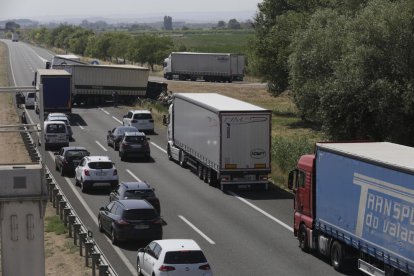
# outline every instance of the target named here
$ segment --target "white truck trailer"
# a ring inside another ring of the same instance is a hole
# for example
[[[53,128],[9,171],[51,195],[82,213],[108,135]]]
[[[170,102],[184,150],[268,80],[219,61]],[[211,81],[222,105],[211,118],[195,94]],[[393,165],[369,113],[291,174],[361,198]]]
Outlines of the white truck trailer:
[[[177,160],[182,167],[188,166],[195,170],[200,178],[212,186],[218,185],[223,191],[231,186],[241,189],[267,189],[268,183],[268,175],[271,171],[271,111],[242,101],[214,93],[175,93],[169,109],[169,115],[164,117],[164,124],[168,126],[167,137],[167,152],[169,160]]]
[[[149,74],[149,69],[132,65],[80,65],[72,64],[68,65],[60,64],[52,67],[55,69],[63,69],[72,74],[72,98],[74,103],[79,104],[83,103],[87,105],[97,104],[101,104],[107,101],[112,101],[114,98],[114,92],[116,92],[117,101],[125,103],[130,103],[134,101],[139,97],[145,97]]]
[[[245,59],[244,55],[227,53],[207,53],[185,52],[172,52],[164,61],[164,77],[170,80],[174,78],[177,78],[181,80],[185,80],[189,79],[194,81],[198,79],[202,79],[206,81],[226,81],[231,82],[237,80],[243,81],[244,73]]]
[[[46,69],[60,69],[59,66],[60,65],[87,65],[87,63],[81,61],[80,57],[76,55],[71,54],[68,54],[64,55],[56,55],[52,58],[51,62],[47,61],[46,64]]]

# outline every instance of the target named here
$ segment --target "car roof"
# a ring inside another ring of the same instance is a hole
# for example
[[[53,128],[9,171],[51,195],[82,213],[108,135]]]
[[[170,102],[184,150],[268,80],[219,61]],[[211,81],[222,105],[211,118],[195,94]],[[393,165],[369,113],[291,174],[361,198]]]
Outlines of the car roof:
[[[62,121],[56,120],[52,120],[54,121],[44,121],[44,125],[55,124],[62,124],[66,126],[66,123]]]
[[[83,150],[87,151],[88,150],[84,147],[76,146],[71,146],[67,147],[63,147],[63,148],[65,151],[76,150]]]
[[[125,200],[117,200],[119,203],[125,207],[125,209],[154,209],[154,207],[149,203],[145,200],[141,199],[129,199]]]
[[[120,126],[116,127],[116,129],[138,129],[136,127],[132,126]]]
[[[141,132],[126,132],[125,131],[124,136],[144,136],[144,137],[146,136],[145,133]]]
[[[137,113],[151,113],[151,111],[147,110],[131,110],[128,112]]]
[[[145,190],[152,190],[149,184],[145,182],[121,182],[120,185],[124,186],[126,189],[131,190],[138,190],[136,189]]]
[[[111,162],[111,161],[108,156],[86,156],[88,157],[84,157],[89,161],[91,162],[98,161],[107,161]]]
[[[57,121],[61,120],[68,121],[68,118],[65,116],[51,116],[50,118],[49,116],[49,121]]]
[[[48,117],[61,116],[65,116],[66,118],[67,115],[63,113],[50,113],[49,112]]]
[[[167,251],[171,251],[192,250],[202,250],[199,246],[194,240],[190,239],[164,239],[162,240],[157,240],[153,241],[156,242],[161,246],[163,250]]]

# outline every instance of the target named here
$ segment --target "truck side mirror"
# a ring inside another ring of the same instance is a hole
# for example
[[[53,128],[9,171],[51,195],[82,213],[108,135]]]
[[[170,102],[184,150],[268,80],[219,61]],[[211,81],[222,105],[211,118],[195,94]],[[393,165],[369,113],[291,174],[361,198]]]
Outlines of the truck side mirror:
[[[50,69],[51,65],[51,64],[48,60],[46,63],[45,69]]]
[[[288,188],[294,192],[296,191],[296,187],[294,185],[294,179],[296,178],[295,176],[297,171],[296,170],[292,170],[289,174],[288,181]]]

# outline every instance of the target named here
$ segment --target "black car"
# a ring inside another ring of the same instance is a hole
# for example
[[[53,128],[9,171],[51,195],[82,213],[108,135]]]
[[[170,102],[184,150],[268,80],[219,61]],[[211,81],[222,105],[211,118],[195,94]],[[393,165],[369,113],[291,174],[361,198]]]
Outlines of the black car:
[[[116,189],[111,192],[109,196],[109,201],[112,201],[126,199],[144,199],[148,201],[158,212],[160,215],[160,202],[155,193],[153,188],[146,182],[121,182]]]
[[[123,136],[119,145],[119,155],[122,161],[126,159],[133,156],[146,158],[148,161],[151,157],[150,152],[150,147],[148,141],[151,139],[146,137],[145,133],[141,132],[125,132]]]
[[[154,207],[145,200],[133,199],[131,200],[119,200],[110,202],[106,207],[101,207],[98,216],[98,223],[100,232],[107,232],[111,237],[112,243],[116,244],[120,241],[133,240],[148,241],[162,239],[163,230],[162,229],[162,220]]]
[[[75,170],[79,163],[82,158],[91,154],[83,147],[73,146],[69,146],[71,147],[62,147],[59,152],[55,155],[55,169],[61,172],[59,173],[63,176],[69,173],[74,174]]]
[[[119,148],[119,144],[125,132],[138,132],[137,128],[132,126],[120,126],[108,131],[107,138],[107,144],[108,146],[112,146],[115,150],[118,150]]]

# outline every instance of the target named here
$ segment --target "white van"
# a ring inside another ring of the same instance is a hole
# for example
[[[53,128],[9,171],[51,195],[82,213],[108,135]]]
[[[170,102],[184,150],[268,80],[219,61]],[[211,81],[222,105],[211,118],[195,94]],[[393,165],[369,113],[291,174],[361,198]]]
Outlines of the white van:
[[[50,147],[57,147],[55,148],[65,147],[69,146],[69,137],[67,128],[65,123],[61,121],[45,121],[44,124],[44,133],[45,149],[46,149]]]
[[[28,92],[25,97],[25,107],[28,108],[33,108],[31,109],[35,108],[35,102],[36,96],[36,92]]]

